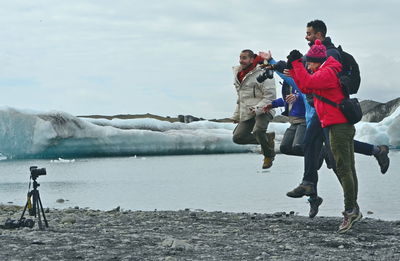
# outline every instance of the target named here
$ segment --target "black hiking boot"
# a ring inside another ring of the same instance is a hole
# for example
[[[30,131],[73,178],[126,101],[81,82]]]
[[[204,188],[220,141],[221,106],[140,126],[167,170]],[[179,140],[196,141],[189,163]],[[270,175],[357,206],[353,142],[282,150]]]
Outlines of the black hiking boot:
[[[321,197],[317,196],[318,197],[309,198],[308,200],[310,204],[309,218],[313,218],[317,215],[319,210],[319,206],[322,204],[323,200]]]
[[[377,159],[377,160],[381,170],[381,173],[384,174],[387,172],[390,162],[390,160],[388,156],[389,150],[388,146],[384,145],[379,145],[380,152],[376,155],[373,156]]]

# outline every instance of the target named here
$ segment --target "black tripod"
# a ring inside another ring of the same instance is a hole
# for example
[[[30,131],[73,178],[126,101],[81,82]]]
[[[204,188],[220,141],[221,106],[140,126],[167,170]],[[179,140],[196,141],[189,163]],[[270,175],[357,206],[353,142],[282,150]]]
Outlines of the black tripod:
[[[30,176],[33,180],[33,190],[29,191],[28,194],[28,198],[25,206],[20,219],[20,223],[23,220],[25,212],[28,206],[31,205],[31,207],[29,210],[29,214],[38,218],[38,225],[40,230],[44,229],[41,218],[41,214],[43,215],[43,219],[46,227],[48,228],[48,222],[46,218],[40,197],[39,192],[36,188],[40,186],[40,184],[36,182],[37,176]],[[32,196],[32,206],[30,200]],[[29,186],[30,188],[30,183]]]

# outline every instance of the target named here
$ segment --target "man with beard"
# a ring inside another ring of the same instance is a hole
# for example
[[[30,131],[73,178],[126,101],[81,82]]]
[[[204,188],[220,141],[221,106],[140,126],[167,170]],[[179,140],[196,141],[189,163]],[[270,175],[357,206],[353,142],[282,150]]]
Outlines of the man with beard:
[[[234,83],[238,96],[236,109],[232,118],[234,122],[238,124],[233,133],[233,141],[238,144],[260,144],[264,158],[262,168],[266,169],[271,167],[275,156],[274,147],[274,133],[266,133],[269,122],[272,120],[274,113],[273,109],[266,114],[262,109],[264,106],[271,103],[276,97],[275,79],[267,79],[261,82],[257,82],[257,77],[261,75],[265,71],[257,64],[265,59],[259,55],[255,55],[253,51],[246,49],[240,53],[239,61],[240,65],[233,67],[234,79]]]

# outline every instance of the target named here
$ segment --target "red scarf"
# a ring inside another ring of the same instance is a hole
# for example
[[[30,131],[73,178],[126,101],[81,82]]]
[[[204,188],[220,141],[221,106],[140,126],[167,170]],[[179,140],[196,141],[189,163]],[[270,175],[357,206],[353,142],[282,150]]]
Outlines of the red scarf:
[[[239,72],[238,71],[237,77],[240,83],[241,83],[245,76],[256,67],[258,63],[264,60],[263,58],[257,55],[254,59],[252,64],[246,69]]]

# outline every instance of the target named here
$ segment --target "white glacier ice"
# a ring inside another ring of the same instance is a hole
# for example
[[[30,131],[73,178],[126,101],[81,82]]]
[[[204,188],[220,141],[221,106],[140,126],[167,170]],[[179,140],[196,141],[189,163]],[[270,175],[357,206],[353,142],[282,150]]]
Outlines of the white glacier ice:
[[[356,125],[357,130],[355,138],[362,141],[378,145],[379,144],[384,144],[388,145],[393,148],[398,149],[400,148],[400,107],[389,116],[385,118],[381,121],[377,123],[367,122],[361,122]]]
[[[68,158],[102,156],[151,155],[226,153],[252,152],[256,146],[252,145],[241,146],[233,143],[231,139],[234,125],[227,123],[216,123],[207,121],[195,122],[189,124],[177,123],[172,123],[151,119],[121,120],[99,120],[79,118],[63,112],[51,112],[45,113],[27,112],[11,108],[0,108],[0,153],[9,158]]]
[[[207,121],[201,121],[189,123],[173,123],[151,119],[110,120],[104,119],[79,118],[64,112],[49,112],[45,113],[24,111],[11,108],[0,108],[0,153],[8,158],[69,158],[103,156],[165,155],[184,154],[235,153],[255,151],[259,148],[254,145],[237,145],[232,142],[232,132],[235,126],[231,123],[219,123]],[[363,122],[356,125],[358,139],[376,144],[388,144],[395,148],[400,148],[400,108],[390,116],[378,123],[369,123]],[[270,123],[268,130],[276,132],[276,148],[279,149],[279,144],[285,130],[289,125],[285,123]]]

